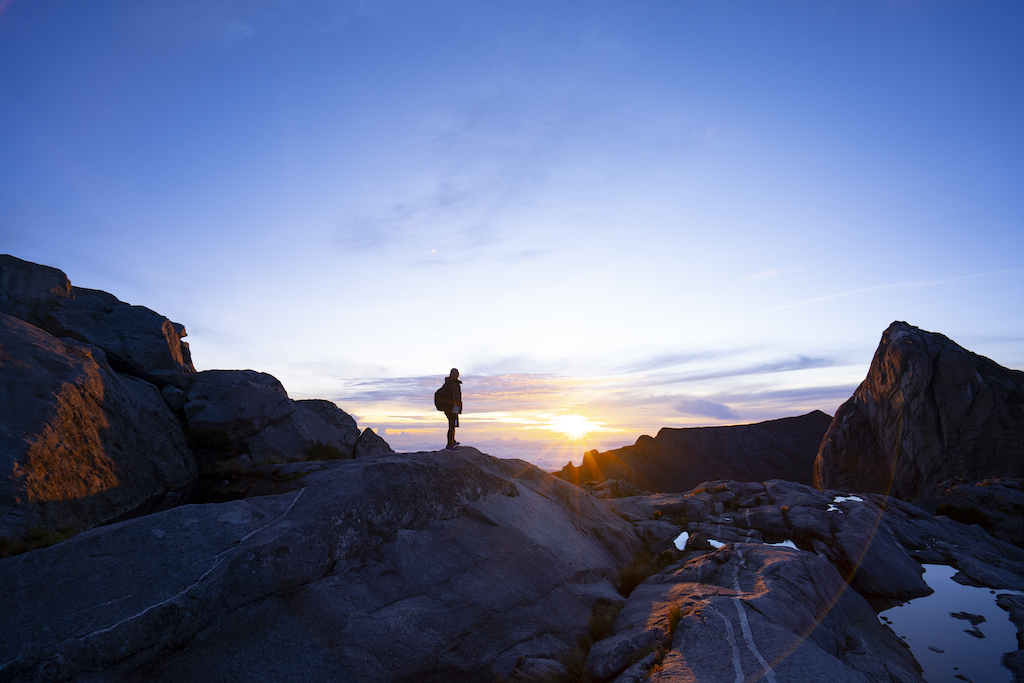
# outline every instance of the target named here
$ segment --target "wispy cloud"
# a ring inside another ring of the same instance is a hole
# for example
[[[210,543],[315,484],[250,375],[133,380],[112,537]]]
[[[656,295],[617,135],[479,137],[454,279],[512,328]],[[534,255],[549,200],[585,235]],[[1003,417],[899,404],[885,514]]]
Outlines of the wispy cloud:
[[[735,419],[739,416],[727,405],[703,399],[681,399],[672,404],[673,408],[679,412],[688,415],[709,417],[720,420],[731,419]]]
[[[214,0],[209,2],[176,4],[177,14],[172,20],[187,21],[190,29],[215,41],[228,44],[244,43],[282,33],[296,33],[301,34],[334,32],[357,20],[371,18],[388,12],[395,3],[385,0],[307,0],[297,3],[286,0]]]
[[[515,243],[523,240],[508,229],[509,215],[503,213],[500,199],[496,197],[493,188],[467,186],[446,179],[421,195],[407,198],[375,213],[351,219],[336,231],[333,240],[341,252],[377,253],[393,258],[400,258],[409,266],[423,266],[457,264],[487,256],[516,261],[535,259],[552,251],[551,242],[523,246]],[[513,209],[509,211],[513,215],[518,211]]]
[[[712,360],[739,353],[738,349],[727,351],[705,351],[688,353],[666,354],[657,355],[616,368],[613,372],[629,374],[636,373],[644,373],[667,368],[690,364],[695,362]]]
[[[859,288],[839,293],[773,308],[768,311],[778,311],[868,292],[893,289],[914,289],[949,284],[966,280],[1021,271],[1023,268],[1011,268],[950,278],[922,281],[896,283]]]
[[[607,140],[615,127],[586,103],[560,91],[524,90],[503,82],[488,82],[466,99],[449,107],[423,113],[421,139],[404,161],[412,189],[397,187],[389,194],[403,199],[366,210],[365,214],[347,219],[338,229],[334,239],[341,251],[354,249],[400,257],[409,266],[457,263],[483,258],[512,262],[531,260],[579,245],[580,240],[605,214],[597,205],[608,197],[595,190],[614,164],[609,163],[606,151],[597,159],[595,140]]]
[[[834,364],[834,359],[828,358],[799,355],[794,358],[779,361],[755,364],[687,374],[677,374],[644,378],[637,381],[646,386],[681,383],[755,375],[759,375],[827,367]]]
[[[567,398],[574,388],[587,384],[584,380],[545,375],[507,374],[506,375],[478,376],[466,375],[462,377],[465,400],[475,413],[545,410],[564,406]],[[432,410],[433,393],[441,384],[444,379],[439,376],[424,377],[374,378],[347,380],[344,391],[333,395],[332,400],[344,403],[392,403],[398,405],[426,406]]]

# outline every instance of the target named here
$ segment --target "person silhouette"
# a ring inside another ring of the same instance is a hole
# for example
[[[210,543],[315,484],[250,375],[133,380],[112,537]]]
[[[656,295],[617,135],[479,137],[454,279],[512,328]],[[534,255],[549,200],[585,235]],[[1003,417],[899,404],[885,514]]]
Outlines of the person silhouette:
[[[449,376],[445,378],[445,382],[444,386],[447,395],[450,400],[449,406],[443,411],[448,420],[447,445],[445,449],[451,451],[458,451],[459,442],[455,441],[455,430],[459,425],[458,415],[462,413],[463,407],[461,389],[462,382],[458,378],[460,373],[456,368],[452,368]]]

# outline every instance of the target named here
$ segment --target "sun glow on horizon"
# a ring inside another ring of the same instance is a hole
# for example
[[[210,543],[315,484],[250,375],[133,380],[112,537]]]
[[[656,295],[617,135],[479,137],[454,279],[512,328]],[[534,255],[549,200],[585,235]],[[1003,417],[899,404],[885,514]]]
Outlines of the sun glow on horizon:
[[[560,415],[553,418],[547,428],[565,434],[570,440],[580,440],[588,433],[594,431],[602,431],[605,429],[601,425],[590,420],[583,416],[575,414],[569,415]]]

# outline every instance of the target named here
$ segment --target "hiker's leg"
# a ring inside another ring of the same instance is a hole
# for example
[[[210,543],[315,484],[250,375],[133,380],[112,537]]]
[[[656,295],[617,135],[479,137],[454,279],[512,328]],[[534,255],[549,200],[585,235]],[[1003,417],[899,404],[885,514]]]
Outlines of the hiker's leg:
[[[455,442],[454,438],[457,421],[457,416],[450,413],[446,413],[449,426],[447,434],[447,442],[448,446],[453,446]]]

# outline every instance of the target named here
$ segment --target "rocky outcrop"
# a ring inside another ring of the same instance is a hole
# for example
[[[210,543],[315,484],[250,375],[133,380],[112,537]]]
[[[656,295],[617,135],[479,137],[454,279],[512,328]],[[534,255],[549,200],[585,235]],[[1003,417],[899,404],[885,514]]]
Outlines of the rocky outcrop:
[[[322,400],[291,400],[282,384],[271,375],[250,370],[211,370],[192,374],[184,405],[184,415],[189,428],[222,432],[230,438],[231,446],[228,456],[246,455],[253,462],[307,459],[310,450],[317,442],[338,449],[343,457],[351,457],[360,432],[354,419],[331,402]]]
[[[936,485],[955,476],[975,480],[1005,476],[1024,477],[1024,372],[1007,369],[984,357],[973,354],[942,335],[921,330],[904,322],[894,322],[884,333],[863,384],[837,412],[823,440],[814,465],[814,483],[817,487],[886,493],[908,501],[935,494]]]
[[[607,576],[639,547],[633,528],[582,491],[521,461],[499,460],[465,447],[458,453],[427,453],[341,461],[317,472],[320,479],[295,492],[212,505],[189,505],[87,532],[56,546],[0,561],[0,584],[18,588],[0,592],[0,679],[7,681],[116,681],[255,680],[434,681],[482,681],[512,670],[519,658],[551,659],[584,631],[595,600],[619,600]]]
[[[815,411],[806,415],[745,425],[692,428],[662,428],[656,437],[641,436],[634,445],[602,453],[591,451],[586,454],[579,469],[570,463],[558,475],[565,480],[579,485],[589,481],[626,480],[643,490],[658,492],[680,492],[689,490],[703,482],[714,479],[731,479],[743,481],[762,481],[775,478],[810,484],[813,464],[821,439],[832,420],[825,413]]]
[[[683,530],[725,543],[777,543],[789,541],[797,548],[820,555],[830,560],[843,577],[865,598],[907,599],[929,594],[930,590],[922,579],[920,566],[894,539],[892,533],[879,533],[887,500],[883,497],[844,496],[834,491],[822,492],[807,485],[774,480],[762,483],[723,481],[708,482],[686,494],[669,494],[602,501],[625,518],[637,522],[647,519],[676,520]]]
[[[196,462],[186,443],[179,424],[154,385],[112,371],[102,351],[86,344],[61,340],[17,318],[0,313],[0,535],[17,537],[37,524],[46,528],[91,526],[136,511],[156,509],[174,504],[186,495],[196,476]]]
[[[686,555],[634,589],[615,622],[613,636],[596,644],[587,658],[587,668],[597,681],[663,681],[764,679],[805,680],[800,671],[820,671],[823,680],[920,681],[895,635],[880,625],[865,601],[880,609],[932,592],[922,579],[921,563],[953,565],[960,570],[955,579],[964,584],[1016,590],[1024,590],[1024,550],[997,539],[981,526],[930,513],[898,499],[872,494],[849,495],[781,481],[753,482],[716,481],[684,494],[662,494],[600,500],[659,547],[683,542],[676,536],[687,531]],[[1012,481],[969,494],[987,510],[998,506]],[[1024,649],[1003,658],[1005,667],[1024,660]],[[1018,641],[1024,644],[1024,627],[1019,626]]]
[[[132,306],[103,291],[72,287],[64,273],[56,269],[24,261],[9,255],[0,255],[0,312],[17,317],[61,338],[70,338],[102,349],[111,367],[119,372],[139,377],[162,387],[168,384],[183,388],[188,374],[195,371],[187,343],[180,340],[186,335],[184,327],[142,306]]]
[[[354,446],[354,457],[369,457],[394,453],[393,449],[390,446],[385,440],[370,428],[365,428]]]
[[[615,634],[597,643],[587,657],[586,668],[596,681],[629,680],[671,683],[682,681],[810,681],[809,671],[816,680],[883,683],[923,681],[909,652],[889,630],[879,622],[869,604],[855,592],[847,590],[842,577],[828,561],[812,553],[753,544],[731,544],[712,552],[692,556],[651,578],[633,592],[615,621]],[[660,661],[653,670],[647,679],[630,676],[629,667],[649,651]]]
[[[1018,479],[998,478],[978,482],[956,479],[939,485],[939,496],[918,499],[914,504],[930,514],[946,516],[965,524],[977,524],[1000,540],[1024,548],[1024,487]]]

